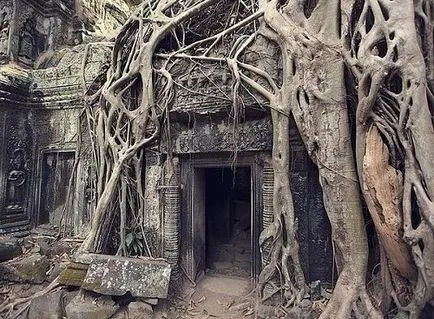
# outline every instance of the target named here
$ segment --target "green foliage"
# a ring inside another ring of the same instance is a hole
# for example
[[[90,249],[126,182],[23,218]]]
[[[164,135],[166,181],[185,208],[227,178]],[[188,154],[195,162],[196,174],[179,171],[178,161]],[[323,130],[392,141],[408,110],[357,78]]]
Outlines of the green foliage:
[[[127,250],[129,256],[143,256],[145,251],[144,249],[145,245],[143,235],[141,231],[137,230],[132,230],[126,234],[125,241],[126,246]]]

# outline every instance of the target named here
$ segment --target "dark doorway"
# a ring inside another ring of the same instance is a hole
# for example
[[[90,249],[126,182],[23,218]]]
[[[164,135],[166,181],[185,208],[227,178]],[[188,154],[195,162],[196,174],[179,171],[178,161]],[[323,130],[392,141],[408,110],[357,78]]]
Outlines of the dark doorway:
[[[251,235],[252,233],[252,214],[251,171],[250,167],[237,167],[233,169],[229,167],[205,168],[205,201],[206,255],[205,260],[206,272],[210,274],[216,274],[232,276],[247,277],[251,277],[252,261]]]
[[[39,208],[38,225],[49,223],[55,225],[59,224],[66,201],[67,197],[69,182],[73,169],[75,154],[74,152],[60,152],[47,152],[43,154],[41,169],[40,200]]]
[[[181,166],[181,179],[183,187],[182,198],[181,230],[182,234],[181,249],[181,267],[188,278],[192,281],[197,282],[201,281],[202,274],[207,273],[207,278],[222,279],[212,275],[226,276],[232,278],[236,277],[252,286],[256,285],[261,265],[259,246],[259,233],[261,225],[260,217],[262,198],[262,167],[255,160],[255,156],[245,154],[239,156],[235,168],[230,157],[214,156],[209,155],[195,158],[185,158]]]

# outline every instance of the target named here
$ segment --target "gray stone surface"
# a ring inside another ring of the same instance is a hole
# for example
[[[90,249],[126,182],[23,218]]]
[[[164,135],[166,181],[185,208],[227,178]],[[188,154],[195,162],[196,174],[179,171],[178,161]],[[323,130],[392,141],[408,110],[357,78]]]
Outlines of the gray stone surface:
[[[128,315],[129,319],[152,319],[154,316],[152,306],[146,303],[138,301],[134,302],[131,302],[128,306]]]
[[[1,236],[0,239],[0,262],[6,261],[14,258],[22,254],[22,252],[21,248],[17,239],[10,237],[5,236]]]
[[[70,262],[67,266],[60,274],[59,278],[59,282],[64,285],[71,286],[81,287],[83,281],[86,275],[88,267],[88,264],[84,264],[72,262]]]
[[[132,302],[127,306],[125,308],[119,309],[119,311],[112,317],[109,319],[151,319],[155,317],[152,307],[148,304],[143,302],[137,301],[136,302]]]
[[[197,119],[193,128],[189,128],[187,124],[178,122],[172,123],[171,132],[171,144],[174,152],[181,154],[190,153],[233,151],[236,144],[238,151],[248,151],[271,150],[272,146],[272,128],[270,120],[268,118],[257,120],[248,121],[237,124],[236,131],[233,125],[226,120],[216,118],[211,121],[208,117],[204,119],[200,118]],[[162,136],[161,148],[163,152],[167,152],[167,140]],[[234,131],[238,134],[234,137]]]
[[[155,306],[157,305],[159,300],[156,298],[142,298],[140,301],[144,302],[150,305]]]
[[[46,274],[50,267],[50,264],[46,256],[43,256],[39,254],[33,254],[35,255],[26,256],[5,262],[0,264],[0,278],[4,280],[9,281],[23,283],[32,283],[39,284],[45,281],[47,274]]]
[[[118,309],[118,307],[110,296],[95,296],[87,293],[83,295],[78,295],[71,300],[65,308],[66,314],[67,319],[106,319],[111,318],[112,315],[115,314]]]
[[[107,295],[121,296],[129,291],[133,297],[156,298],[166,298],[167,296],[171,271],[171,267],[165,260],[147,259],[131,258],[103,255],[87,255],[91,262],[81,288]],[[81,262],[85,262],[85,257],[80,257]]]
[[[128,319],[128,312],[127,308],[122,308],[118,310],[110,319]]]
[[[63,300],[63,291],[57,291],[57,292],[44,295],[36,298],[32,300],[30,306],[28,314],[28,319],[61,319],[64,317]]]

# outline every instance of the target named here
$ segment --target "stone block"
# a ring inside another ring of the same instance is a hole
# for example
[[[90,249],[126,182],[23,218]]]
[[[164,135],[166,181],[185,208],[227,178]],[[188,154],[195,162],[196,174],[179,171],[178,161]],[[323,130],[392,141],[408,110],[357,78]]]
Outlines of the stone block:
[[[0,239],[0,262],[3,262],[12,259],[21,255],[22,251],[17,239],[5,236],[1,236]]]
[[[122,308],[118,310],[110,319],[129,319],[128,314],[128,310],[126,308]]]
[[[138,301],[134,302],[131,302],[127,307],[120,309],[119,310],[116,314],[111,317],[110,319],[153,319],[154,317],[153,309],[152,308],[149,304]]]
[[[107,295],[120,296],[130,292],[133,297],[154,298],[166,298],[168,291],[171,272],[171,267],[166,261],[147,258],[132,258],[104,255],[88,255],[83,258],[88,258],[87,260],[91,261],[85,278],[81,288],[88,290]],[[86,261],[86,259],[75,257],[75,260]]]
[[[48,275],[47,281],[50,282],[51,282],[55,279],[66,269],[67,269],[67,262],[58,262],[60,263],[55,263],[53,268],[50,271]]]
[[[144,302],[153,306],[156,306],[157,305],[159,300],[156,298],[142,298],[140,301]]]
[[[86,264],[72,262],[67,265],[66,269],[62,271],[59,277],[59,282],[64,285],[79,287],[81,287],[83,281],[86,276],[88,265]]]
[[[64,317],[63,302],[63,291],[57,291],[57,292],[44,295],[40,296],[36,298],[32,299],[29,309],[28,315],[27,319],[61,319]]]
[[[83,295],[78,295],[71,300],[65,308],[66,316],[69,319],[107,319],[112,317],[117,311],[118,307],[110,296],[97,296],[90,294],[86,293]]]
[[[29,283],[40,284],[44,282],[47,277],[47,273],[50,267],[50,264],[46,256],[43,256],[39,254],[35,254],[28,256],[23,256],[23,257],[8,261],[0,264],[0,276],[3,280],[22,283]]]
[[[154,318],[154,316],[152,306],[146,303],[138,301],[134,302],[131,302],[128,306],[128,318],[131,319],[150,319]]]

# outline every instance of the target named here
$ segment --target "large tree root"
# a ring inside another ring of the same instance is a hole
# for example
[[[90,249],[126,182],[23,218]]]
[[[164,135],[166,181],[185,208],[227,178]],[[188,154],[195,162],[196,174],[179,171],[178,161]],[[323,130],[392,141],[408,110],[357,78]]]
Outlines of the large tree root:
[[[422,50],[429,51],[427,61],[432,61],[432,38],[419,41],[415,21],[415,10],[421,15],[428,14],[425,18],[426,26],[432,24],[428,20],[428,16],[432,15],[432,8],[423,1],[396,1],[392,3],[380,0],[366,1],[357,18],[357,23],[352,34],[352,56],[357,58],[357,67],[361,72],[358,76],[359,81],[357,119],[357,158],[360,180],[367,188],[365,192],[368,205],[385,252],[395,270],[391,270],[392,275],[396,270],[399,276],[391,276],[395,287],[399,287],[400,277],[409,279],[412,284],[407,298],[392,290],[395,302],[401,309],[409,312],[411,317],[417,318],[425,304],[433,298],[434,294],[434,243],[433,239],[434,225],[434,203],[431,199],[434,195],[434,176],[432,166],[434,155],[434,135],[429,103],[429,86],[426,76],[431,74],[432,66],[426,67]],[[375,164],[370,157],[372,151],[382,144],[382,139],[390,151],[390,159],[380,148],[383,170],[387,172],[388,180],[376,180]],[[398,180],[392,176],[400,170],[405,178]],[[393,193],[387,190],[387,182],[391,183]],[[389,217],[386,223],[380,220],[385,217]],[[371,128],[374,124],[378,132]],[[418,225],[413,223],[420,218]],[[403,299],[407,305],[402,304]]]
[[[273,223],[268,226],[260,235],[260,246],[262,247],[266,241],[271,241],[271,245],[269,262],[263,269],[259,277],[258,290],[264,302],[265,300],[263,292],[266,285],[271,283],[275,277],[282,278],[280,281],[280,286],[275,286],[274,291],[267,296],[268,299],[276,293],[283,292],[284,302],[283,308],[288,308],[297,304],[306,297],[307,289],[304,276],[299,257],[299,244],[297,240],[297,227],[294,212],[292,195],[290,189],[289,170],[289,118],[273,109],[272,116],[274,125],[273,132],[273,153],[272,160],[274,171],[273,204]],[[281,106],[275,105],[276,110]]]
[[[95,251],[100,246],[103,224],[112,224],[106,220],[114,217],[113,210],[121,212],[122,218],[122,226],[125,227],[127,211],[131,211],[138,207],[142,207],[143,194],[137,194],[137,190],[142,190],[140,172],[136,172],[135,176],[126,182],[130,166],[142,168],[144,164],[137,155],[142,149],[155,139],[160,132],[160,121],[166,113],[173,99],[173,82],[169,73],[166,69],[155,70],[153,63],[153,55],[160,41],[178,25],[213,4],[217,0],[207,0],[194,4],[175,14],[178,1],[161,0],[143,4],[129,19],[120,32],[113,49],[113,59],[104,85],[91,100],[99,103],[96,117],[93,122],[93,133],[97,138],[95,142],[95,154],[98,174],[97,189],[97,203],[92,220],[90,231],[80,249],[84,251]],[[156,99],[153,79],[161,76],[161,100]],[[121,230],[121,243],[125,242],[125,231]],[[133,96],[137,98],[134,103],[129,103]],[[125,179],[119,184],[121,176]],[[126,252],[125,246],[120,252]]]

